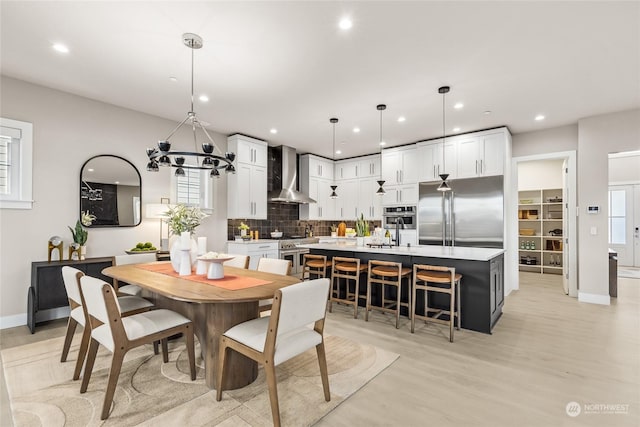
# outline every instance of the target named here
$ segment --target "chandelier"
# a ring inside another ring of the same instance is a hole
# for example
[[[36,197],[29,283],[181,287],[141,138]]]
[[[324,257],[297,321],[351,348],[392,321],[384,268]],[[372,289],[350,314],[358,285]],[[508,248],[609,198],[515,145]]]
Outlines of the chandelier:
[[[201,37],[192,33],[186,33],[182,35],[183,44],[192,49],[191,54],[191,108],[186,118],[175,127],[167,137],[158,142],[157,148],[147,148],[146,150],[149,160],[146,171],[158,172],[160,166],[176,168],[175,176],[185,176],[185,169],[205,170],[210,171],[210,177],[217,177],[221,174],[218,170],[223,169],[228,173],[235,173],[233,162],[236,154],[231,152],[224,153],[219,149],[210,135],[197,117],[194,108],[194,50],[203,47],[203,41]],[[194,152],[184,151],[171,151],[170,139],[181,127],[187,123],[191,126],[195,148]],[[198,129],[206,136],[206,140],[201,143],[202,152],[198,152],[198,144],[197,133]],[[188,163],[185,158],[193,158],[193,163]]]

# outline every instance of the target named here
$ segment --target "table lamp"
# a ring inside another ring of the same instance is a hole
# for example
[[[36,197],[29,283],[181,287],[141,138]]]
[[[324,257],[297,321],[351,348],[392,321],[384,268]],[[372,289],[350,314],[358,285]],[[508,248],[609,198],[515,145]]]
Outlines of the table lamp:
[[[151,203],[145,205],[146,211],[146,218],[151,219],[161,219],[160,224],[160,228],[159,247],[161,251],[168,251],[168,226],[167,229],[167,234],[166,238],[163,238],[163,223],[162,219],[166,218],[163,214],[173,207],[169,202],[170,200],[167,198],[161,198],[161,203]]]

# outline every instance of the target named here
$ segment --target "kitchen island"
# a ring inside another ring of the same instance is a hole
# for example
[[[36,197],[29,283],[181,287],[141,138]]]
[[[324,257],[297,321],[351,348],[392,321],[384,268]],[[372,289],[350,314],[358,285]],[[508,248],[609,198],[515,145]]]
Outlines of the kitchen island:
[[[462,275],[461,288],[462,328],[490,334],[493,327],[501,316],[504,302],[504,270],[503,265],[504,249],[432,246],[407,246],[376,248],[338,243],[319,243],[315,244],[300,245],[300,247],[308,248],[312,254],[325,255],[330,259],[336,256],[357,258],[366,263],[370,260],[379,260],[400,262],[406,267],[413,269],[413,264],[424,264],[453,267]],[[436,306],[446,307],[448,300],[442,295],[430,296],[430,301]],[[416,312],[422,313],[424,305],[424,297],[419,292],[416,299]],[[402,293],[408,292],[405,288]]]

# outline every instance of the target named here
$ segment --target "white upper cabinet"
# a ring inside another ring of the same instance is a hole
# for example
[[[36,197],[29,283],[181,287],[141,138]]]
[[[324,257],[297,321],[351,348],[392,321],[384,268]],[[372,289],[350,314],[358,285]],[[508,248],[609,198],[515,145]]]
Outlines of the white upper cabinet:
[[[380,155],[378,154],[376,155],[368,156],[359,158],[358,174],[358,178],[380,177],[381,172],[380,169]]]
[[[414,205],[418,203],[419,192],[419,188],[417,183],[413,184],[407,184],[388,186],[385,183],[385,193],[382,197],[382,205],[385,206],[402,205],[400,206],[409,205]]]
[[[308,155],[308,175],[311,177],[326,179],[333,181],[334,179],[334,165],[333,161],[325,159],[311,155]]]
[[[358,209],[358,204],[359,180],[355,179],[349,180],[336,182],[337,186],[336,193],[338,194],[338,198],[336,200],[336,219],[340,220],[351,221],[355,220],[359,216]]]
[[[250,164],[267,168],[267,142],[237,134],[229,137],[228,142],[229,151],[236,153],[236,158],[238,163]]]
[[[417,157],[419,166],[418,175],[418,181],[423,182],[436,181],[440,180],[439,174],[449,173],[450,178],[456,178],[456,147],[455,143],[448,140],[443,144],[442,140],[435,140],[419,143],[417,145]]]
[[[364,178],[359,180],[358,203],[358,218],[362,213],[365,219],[372,220],[381,218],[382,214],[382,197],[377,192],[379,187],[377,183],[377,178]]]
[[[381,159],[382,169],[382,179],[389,185],[417,183],[418,176],[417,145],[406,147],[394,148],[383,150]]]
[[[347,180],[359,178],[359,161],[356,159],[347,160],[337,161],[335,164],[335,181],[343,180]]]
[[[464,135],[454,138],[457,145],[457,174],[456,178],[464,178],[497,175],[501,175],[504,173],[505,151],[508,136],[505,128],[496,132],[492,132],[488,131],[474,134]]]
[[[236,153],[235,165],[236,173],[227,175],[227,218],[258,219],[267,219],[267,143],[262,141],[240,135],[233,135],[228,138],[228,151]]]

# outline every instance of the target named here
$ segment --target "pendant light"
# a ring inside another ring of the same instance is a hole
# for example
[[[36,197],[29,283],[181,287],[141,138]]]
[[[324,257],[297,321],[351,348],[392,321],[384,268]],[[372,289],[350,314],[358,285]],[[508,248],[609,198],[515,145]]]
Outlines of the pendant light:
[[[380,104],[375,107],[380,111],[380,139],[379,143],[380,147],[381,157],[382,159],[382,155],[383,137],[382,139],[383,122],[382,118],[383,112],[386,108],[386,104]],[[382,167],[381,170],[381,179],[377,181],[379,188],[376,193],[377,195],[382,196],[387,193],[386,192],[383,187],[385,182],[382,178]]]
[[[333,124],[333,147],[332,158],[335,163],[335,127],[337,122],[339,121],[338,118],[331,118],[329,122]],[[332,199],[336,199],[338,196],[336,192],[337,186],[338,185],[331,185],[330,187],[332,191],[330,195],[331,200]]]
[[[438,93],[442,94],[442,98],[443,122],[443,148],[445,141],[446,137],[445,118],[445,96],[450,90],[450,86],[443,86],[438,89]],[[448,175],[450,174],[444,173],[439,175],[442,181],[437,189],[437,190],[442,192],[451,191],[451,188],[447,182]],[[446,157],[443,153],[443,172],[445,169],[445,164],[444,162]],[[444,148],[443,151],[444,154]]]
[[[184,33],[182,37],[183,44],[191,49],[191,108],[184,120],[177,125],[167,137],[159,141],[157,148],[147,148],[146,152],[148,156],[147,172],[159,172],[159,166],[163,166],[176,168],[175,176],[185,176],[185,169],[210,170],[210,177],[219,177],[219,169],[223,169],[228,173],[235,173],[233,162],[236,154],[231,152],[224,153],[219,149],[212,138],[197,117],[194,108],[194,51],[203,47],[203,39],[195,33]],[[186,122],[191,125],[196,150],[192,152],[184,151],[171,151],[171,144],[169,140]],[[207,138],[201,145],[203,153],[198,152],[197,132],[199,128]],[[195,164],[188,164],[185,160],[186,156],[195,158]],[[198,158],[202,158],[202,164],[198,164]],[[220,155],[214,154],[214,150],[218,151]]]

